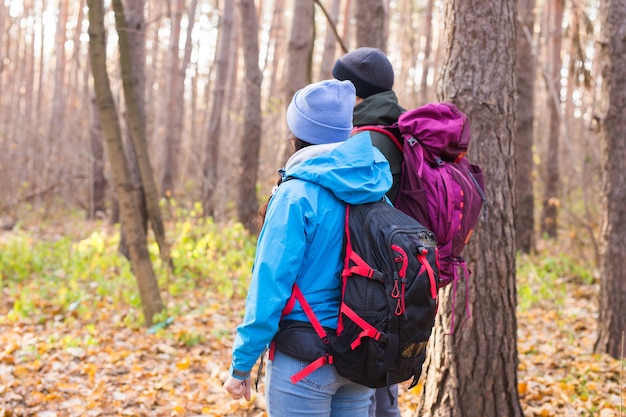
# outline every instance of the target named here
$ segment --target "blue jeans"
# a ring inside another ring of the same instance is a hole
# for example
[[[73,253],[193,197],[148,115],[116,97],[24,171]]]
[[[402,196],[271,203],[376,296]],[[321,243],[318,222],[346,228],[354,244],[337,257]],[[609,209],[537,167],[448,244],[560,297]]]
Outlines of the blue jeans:
[[[373,389],[353,382],[339,375],[333,365],[326,365],[316,370],[294,385],[289,379],[309,364],[293,358],[276,350],[273,362],[268,360],[266,375],[266,396],[268,417],[362,417],[367,416]]]
[[[390,390],[395,399],[394,404],[391,405],[386,387],[376,389],[374,394],[371,398],[371,404],[369,410],[369,417],[400,417],[401,415],[398,403],[398,385],[394,384],[389,387]]]

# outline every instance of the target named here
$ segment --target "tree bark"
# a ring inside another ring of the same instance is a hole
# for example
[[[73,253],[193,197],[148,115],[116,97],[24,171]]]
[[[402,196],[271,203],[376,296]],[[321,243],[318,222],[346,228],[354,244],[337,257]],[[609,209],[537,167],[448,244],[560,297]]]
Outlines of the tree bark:
[[[191,76],[190,83],[191,85],[190,112],[192,120],[189,127],[189,133],[183,136],[190,139],[186,141],[181,140],[182,147],[181,152],[183,156],[181,165],[183,170],[179,176],[178,184],[184,184],[186,171],[183,169],[189,165],[188,161],[190,152],[197,148],[194,139],[196,136],[198,125],[194,119],[194,115],[196,115],[197,83],[197,72]],[[181,99],[181,106],[185,106],[186,102],[184,93],[185,87],[186,74],[191,62],[192,45],[193,39],[192,35],[194,27],[198,0],[192,0],[189,7],[188,18],[189,23],[187,27],[184,52],[182,63],[181,77],[179,80],[179,87],[182,92]],[[185,120],[184,116],[185,112],[181,111],[180,118],[181,129],[184,128]]]
[[[533,51],[534,15],[535,0],[518,0],[517,55],[517,91],[515,152],[516,174],[515,197],[516,197],[515,214],[516,244],[517,249],[527,254],[534,248],[534,207],[532,174],[533,166],[533,150],[534,95],[535,73],[535,59]]]
[[[65,53],[66,31],[69,2],[60,0],[59,10],[55,40],[55,59],[53,104],[49,128],[49,137],[48,142],[52,144],[61,140],[64,126],[65,98],[65,92],[66,88],[65,81],[65,61],[66,57]]]
[[[471,122],[472,136],[469,159],[484,169],[487,203],[489,208],[488,221],[481,221],[464,254],[472,271],[471,280],[459,283],[455,299],[452,284],[440,293],[439,312],[428,347],[423,396],[416,415],[437,416],[489,417],[495,416],[522,417],[517,390],[516,311],[514,205],[514,161],[513,135],[515,124],[515,2],[501,2],[497,0],[451,0],[446,5],[446,55],[438,97],[439,101],[451,101],[467,114]],[[472,317],[450,336],[452,313],[457,324],[467,319],[465,307],[471,307]]]
[[[547,98],[549,131],[548,136],[547,148],[545,152],[543,169],[544,189],[541,218],[541,232],[554,240],[557,236],[560,173],[559,175],[560,135],[562,120],[560,92],[561,86],[561,72],[562,60],[561,56],[562,34],[563,7],[564,0],[548,0],[547,4],[548,10],[548,21],[547,62],[548,66],[546,84],[548,91]]]
[[[39,57],[38,67],[39,69],[37,83],[36,111],[36,115],[37,115],[39,119],[43,119],[43,109],[42,109],[44,94],[43,95],[44,87],[44,80],[48,74],[46,74],[45,68],[44,64],[46,55],[44,47],[45,43],[41,42],[39,46]],[[40,31],[39,35],[43,40],[45,37],[45,25],[40,25]],[[40,12],[42,17],[46,9],[46,5],[43,0],[41,3],[41,8]]]
[[[240,23],[244,51],[245,77],[245,100],[243,130],[243,143],[240,147],[241,174],[239,178],[238,193],[238,218],[250,232],[256,232],[256,221],[258,206],[256,190],[261,138],[261,76],[259,64],[258,23],[254,0],[240,0],[239,4],[241,16]]]
[[[279,91],[279,81],[281,77],[282,64],[283,60],[285,46],[285,29],[283,19],[285,0],[276,0],[272,17],[271,27],[269,33],[269,37],[267,51],[271,49],[272,53],[271,60],[271,68],[268,97],[270,102],[281,102]]]
[[[164,223],[159,205],[159,195],[149,157],[145,129],[145,117],[139,104],[134,82],[134,73],[132,65],[132,53],[128,39],[128,31],[123,6],[120,0],[113,0],[113,4],[118,32],[118,42],[120,53],[120,63],[125,101],[128,114],[127,118],[131,132],[132,146],[136,156],[141,176],[141,184],[144,195],[147,212],[164,264],[171,268],[171,262],[169,245],[166,239]]]
[[[8,8],[4,2],[0,2],[0,57],[4,58],[4,47],[5,23],[7,19],[8,13]],[[0,75],[3,71],[4,67],[4,59],[0,63]]]
[[[90,132],[91,166],[90,201],[87,218],[91,219],[95,219],[99,216],[106,213],[106,179],[104,173],[104,147],[102,141],[102,130],[96,100],[95,96],[90,103]]]
[[[324,42],[324,48],[322,56],[322,60],[320,66],[320,79],[331,79],[332,76],[331,72],[336,59],[336,46],[338,41],[335,30],[333,30],[333,26],[336,28],[338,20],[341,2],[341,0],[332,0],[331,7],[326,24],[326,28]]]
[[[145,96],[146,85],[145,72],[145,35],[144,0],[126,0],[126,7],[124,11],[126,26],[131,30],[125,31],[131,53],[132,83],[136,101],[142,125],[146,125]],[[131,112],[124,111],[126,127],[123,138],[126,156],[131,177],[134,187],[135,198],[139,205],[138,208],[142,221],[144,232],[148,234],[148,213],[140,168],[132,137],[132,131],[129,127],[132,123],[129,119]],[[129,259],[129,256],[125,233],[121,229],[120,236],[119,252]],[[117,200],[113,200],[113,207],[117,208],[116,224],[119,221],[119,211]]]
[[[422,73],[420,83],[420,99],[422,104],[429,102],[432,95],[428,86],[428,76],[430,71],[433,66],[431,62],[431,56],[433,37],[432,23],[433,15],[434,0],[427,0],[427,3],[423,18],[424,44],[423,52],[424,56],[422,63]]]
[[[202,194],[203,211],[205,216],[215,216],[215,203],[214,195],[217,188],[217,171],[221,134],[221,122],[226,88],[228,81],[228,71],[230,67],[230,50],[231,46],[234,15],[234,1],[225,1],[220,22],[216,60],[216,73],[214,83],[212,103],[208,122],[209,126],[206,142],[206,148],[205,159],[203,163]]]
[[[378,48],[385,52],[387,47],[388,23],[388,6],[385,0],[360,0],[355,8],[356,28],[356,41],[357,47],[371,47]]]
[[[179,163],[184,112],[184,96],[183,91],[185,70],[180,61],[180,42],[181,22],[184,6],[184,0],[174,0],[174,9],[171,18],[169,46],[169,93],[167,99],[167,107],[166,118],[164,164],[161,186],[161,194],[168,198],[172,196],[177,185],[179,172]]]
[[[626,269],[626,242],[624,238],[626,234],[626,177],[624,173],[626,169],[626,113],[626,35],[626,3],[620,0],[601,0],[600,5],[601,36],[600,43],[600,68],[602,77],[601,98],[599,113],[600,128],[599,137],[603,164],[602,177],[603,198],[602,203],[602,247],[600,267],[602,277],[601,281],[598,336],[595,346],[595,351],[607,353],[617,359],[623,359],[626,354],[624,347],[624,334],[626,330],[626,280],[624,276]]]
[[[164,307],[152,266],[148,250],[146,237],[137,208],[138,204],[132,191],[132,185],[123,147],[120,125],[114,100],[111,91],[106,66],[106,48],[104,34],[104,17],[102,0],[88,0],[89,14],[89,51],[92,67],[94,85],[100,117],[105,138],[115,187],[118,196],[121,216],[121,226],[126,233],[133,272],[137,280],[146,325],[150,327],[155,314],[161,311]]]
[[[285,105],[287,106],[296,92],[312,81],[312,60],[313,44],[315,35],[314,20],[314,0],[300,0],[293,3],[293,17],[289,39],[286,63],[287,67],[285,79]],[[287,141],[282,141],[279,156],[280,160],[278,162],[280,166],[284,165],[292,153],[292,149]]]

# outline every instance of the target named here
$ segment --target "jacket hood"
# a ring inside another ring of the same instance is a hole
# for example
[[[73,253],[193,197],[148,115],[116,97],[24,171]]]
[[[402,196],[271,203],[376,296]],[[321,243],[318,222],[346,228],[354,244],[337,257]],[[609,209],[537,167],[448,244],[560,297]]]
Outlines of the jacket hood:
[[[315,145],[304,148],[294,154],[287,163],[283,175],[283,179],[295,178],[317,184],[329,190],[341,201],[351,204],[361,204],[381,200],[392,184],[392,177],[387,160],[378,150],[373,147],[368,132],[363,132],[352,137],[344,142],[325,145]]]
[[[365,99],[354,107],[353,122],[354,126],[373,125],[391,125],[397,122],[398,117],[406,110],[399,105],[396,94],[392,91],[385,91],[371,96]]]

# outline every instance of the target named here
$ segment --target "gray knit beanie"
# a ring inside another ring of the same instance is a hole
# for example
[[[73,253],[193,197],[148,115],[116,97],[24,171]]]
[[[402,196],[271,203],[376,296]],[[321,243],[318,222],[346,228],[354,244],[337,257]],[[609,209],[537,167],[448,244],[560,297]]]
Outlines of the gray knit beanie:
[[[330,80],[325,80],[316,83],[310,84],[295,93],[288,107],[286,116],[289,129],[296,137],[304,141],[314,145],[342,142],[349,138],[353,127],[352,122],[352,114],[354,109],[356,98],[355,88],[350,81]]]
[[[362,98],[366,98],[374,94],[391,90],[394,82],[394,74],[392,66],[389,60],[380,49],[368,47],[360,47],[344,55],[337,60],[332,70],[333,77],[339,80],[349,80],[356,86],[356,95]]]

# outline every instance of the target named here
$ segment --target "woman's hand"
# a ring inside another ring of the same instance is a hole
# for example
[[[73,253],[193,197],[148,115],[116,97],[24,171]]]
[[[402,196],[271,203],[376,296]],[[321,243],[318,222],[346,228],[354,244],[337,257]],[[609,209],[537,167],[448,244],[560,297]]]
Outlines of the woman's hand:
[[[251,383],[251,378],[249,377],[244,380],[237,379],[230,375],[224,384],[225,389],[229,392],[233,399],[238,400],[243,396],[247,401],[250,401],[251,397],[250,387]]]

